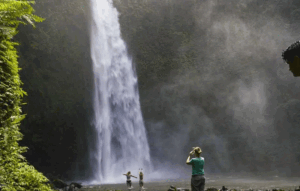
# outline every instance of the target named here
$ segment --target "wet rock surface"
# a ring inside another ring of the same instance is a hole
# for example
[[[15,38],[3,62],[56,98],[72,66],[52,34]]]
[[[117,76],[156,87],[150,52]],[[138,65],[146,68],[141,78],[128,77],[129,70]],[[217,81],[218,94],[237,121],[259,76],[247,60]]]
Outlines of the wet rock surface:
[[[283,51],[282,55],[282,59],[288,64],[289,64],[290,70],[296,78],[300,76],[300,41],[297,41],[291,45],[284,51]]]
[[[229,191],[271,191],[275,190],[280,191],[284,190],[287,191],[300,191],[299,185],[300,183],[300,178],[286,178],[284,179],[280,177],[271,177],[251,179],[252,178],[244,178],[228,177],[224,178],[218,177],[212,177],[214,178],[209,177],[206,181],[205,190],[208,191],[217,191],[221,190],[223,186]],[[170,181],[164,180],[160,181],[150,182],[145,181],[146,191],[166,191],[170,189],[175,189],[170,187],[171,184],[174,187],[183,189],[183,188],[187,189],[191,191],[190,183],[190,179],[185,179],[187,180],[183,180],[173,181],[170,185]],[[108,184],[104,185],[90,186],[85,186],[77,190],[84,191],[110,191],[108,190],[117,191],[126,191],[126,184]],[[138,191],[139,189],[138,182],[133,182],[134,189],[131,191]]]

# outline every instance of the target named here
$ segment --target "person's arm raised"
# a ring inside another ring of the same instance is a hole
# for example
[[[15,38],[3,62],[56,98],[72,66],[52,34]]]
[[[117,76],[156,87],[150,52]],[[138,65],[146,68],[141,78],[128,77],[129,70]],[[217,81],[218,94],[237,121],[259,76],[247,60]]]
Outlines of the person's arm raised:
[[[191,159],[190,159],[193,154],[193,151],[191,151],[186,161],[187,166],[188,165],[191,165],[191,161],[190,163]]]

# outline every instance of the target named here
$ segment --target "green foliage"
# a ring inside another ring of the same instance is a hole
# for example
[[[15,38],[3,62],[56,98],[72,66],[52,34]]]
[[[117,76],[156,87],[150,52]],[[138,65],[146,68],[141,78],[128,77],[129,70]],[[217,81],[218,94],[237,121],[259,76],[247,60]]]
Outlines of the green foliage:
[[[34,4],[34,1],[20,0],[2,0],[0,6],[0,29],[3,34],[6,35],[11,38],[15,35],[17,34],[17,27],[21,24],[26,24],[28,23],[35,27],[34,22],[42,22],[44,19],[32,14],[34,10],[30,4]]]
[[[33,1],[29,2],[27,1],[5,0],[0,3],[0,106],[1,110],[0,117],[0,164],[1,168],[0,175],[0,183],[5,191],[24,190],[51,190],[48,185],[44,184],[47,180],[47,178],[35,170],[32,166],[28,164],[25,158],[21,154],[26,151],[26,147],[19,146],[18,141],[22,140],[22,135],[19,130],[20,121],[26,116],[21,114],[21,99],[26,94],[21,87],[22,83],[19,76],[18,59],[17,52],[15,47],[19,43],[12,42],[11,38],[17,34],[17,28],[19,24],[24,24],[28,23],[34,26],[34,22],[40,22],[44,19],[32,14],[33,9],[30,5]]]

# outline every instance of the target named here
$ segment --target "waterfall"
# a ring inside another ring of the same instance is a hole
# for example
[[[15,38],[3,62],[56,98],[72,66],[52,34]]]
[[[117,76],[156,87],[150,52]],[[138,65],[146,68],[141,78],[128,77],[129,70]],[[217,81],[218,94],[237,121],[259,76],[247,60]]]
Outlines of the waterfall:
[[[93,156],[97,159],[97,164],[92,164],[93,168],[93,183],[110,183],[125,182],[127,178],[123,175],[128,171],[137,176],[138,169],[143,168],[146,172],[151,170],[151,164],[148,143],[140,106],[136,75],[133,68],[131,59],[128,57],[125,42],[121,39],[120,26],[118,20],[118,13],[111,0],[91,0],[91,11],[92,15],[91,30],[91,55],[93,63],[94,77],[94,123],[97,133],[97,149]]]

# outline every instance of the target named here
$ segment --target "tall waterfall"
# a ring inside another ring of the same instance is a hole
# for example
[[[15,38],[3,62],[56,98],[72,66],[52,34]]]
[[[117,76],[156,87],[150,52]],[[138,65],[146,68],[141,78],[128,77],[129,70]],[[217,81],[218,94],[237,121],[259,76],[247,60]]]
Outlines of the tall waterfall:
[[[111,0],[91,0],[91,10],[92,14],[91,31],[91,54],[93,62],[94,77],[95,81],[94,98],[94,124],[97,131],[97,151],[93,153],[97,160],[97,164],[93,164],[94,183],[113,183],[126,181],[126,178],[123,174],[130,170],[133,175],[137,173],[139,168],[143,168],[146,171],[150,171],[151,165],[148,142],[141,112],[139,98],[137,83],[137,78],[132,66],[132,60],[128,57],[125,42],[121,39],[120,26],[118,20],[118,13]]]

